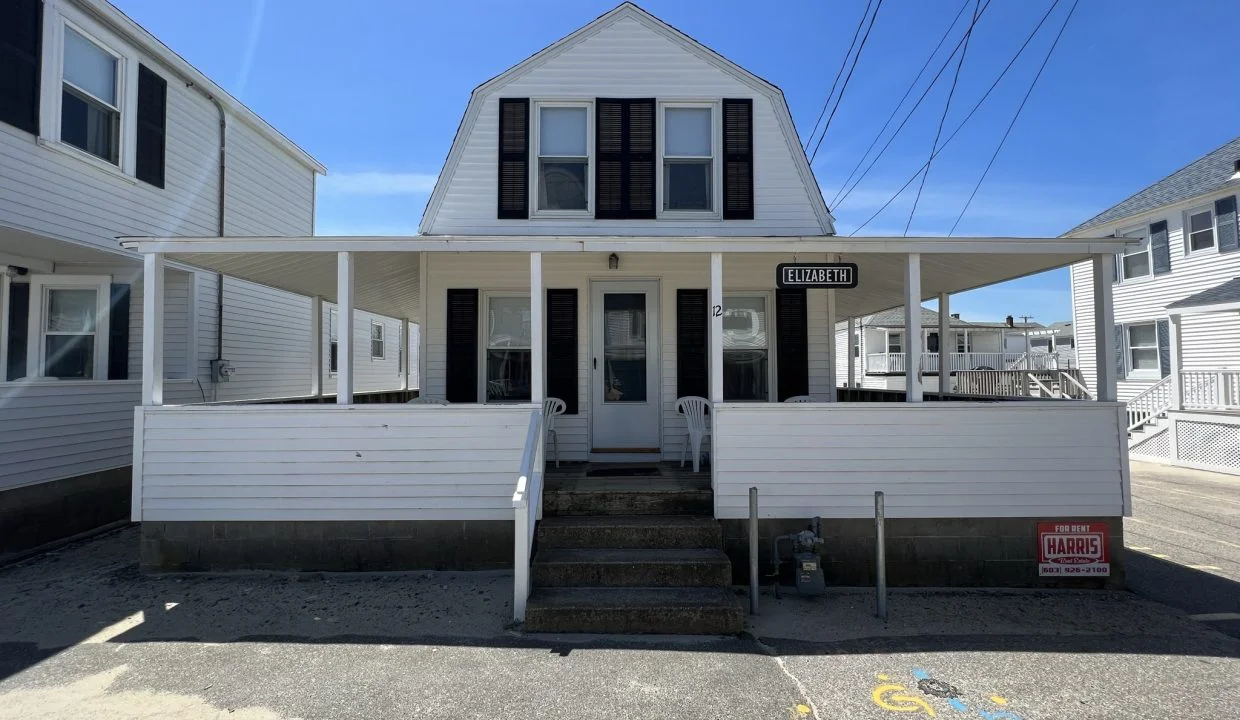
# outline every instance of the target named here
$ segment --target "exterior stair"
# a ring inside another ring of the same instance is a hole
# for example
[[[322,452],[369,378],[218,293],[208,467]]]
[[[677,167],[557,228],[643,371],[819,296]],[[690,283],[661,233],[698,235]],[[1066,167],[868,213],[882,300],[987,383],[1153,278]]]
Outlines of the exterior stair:
[[[536,549],[531,568],[533,589],[526,610],[525,631],[548,633],[582,633],[735,634],[743,631],[744,613],[731,587],[731,564],[722,549],[722,526],[711,515],[710,489],[690,488],[674,481],[661,489],[647,482],[625,490],[625,478],[598,478],[595,487],[547,488],[543,500],[544,515],[536,531]]]

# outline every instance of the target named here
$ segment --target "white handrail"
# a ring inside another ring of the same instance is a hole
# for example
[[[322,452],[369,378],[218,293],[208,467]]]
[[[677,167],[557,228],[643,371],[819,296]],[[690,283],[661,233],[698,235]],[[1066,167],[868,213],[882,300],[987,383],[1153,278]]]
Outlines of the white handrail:
[[[530,592],[530,568],[532,548],[537,519],[541,506],[543,471],[541,460],[543,452],[543,415],[540,407],[532,411],[520,468],[512,499],[514,511],[514,620],[524,622],[527,602]]]
[[[1070,372],[1060,371],[1059,375],[1061,379],[1061,383],[1066,380],[1069,383],[1079,389],[1085,398],[1089,400],[1095,400],[1095,396],[1090,392],[1086,386],[1079,381]]]
[[[1043,393],[1042,397],[1052,398],[1058,396],[1052,389],[1041,382],[1032,372],[1026,373],[1029,380],[1031,380],[1039,389]]]
[[[1170,375],[1160,380],[1127,402],[1128,430],[1131,431],[1147,423],[1149,419],[1165,412],[1170,408],[1171,400]]]

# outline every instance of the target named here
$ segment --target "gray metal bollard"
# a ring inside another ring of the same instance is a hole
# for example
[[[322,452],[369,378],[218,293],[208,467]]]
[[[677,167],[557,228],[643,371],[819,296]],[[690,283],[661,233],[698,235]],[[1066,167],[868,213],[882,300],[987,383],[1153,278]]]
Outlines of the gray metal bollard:
[[[757,487],[750,487],[749,492],[749,578],[750,614],[758,615],[759,574],[758,502],[758,491]]]
[[[876,532],[876,616],[883,621],[887,621],[887,585],[885,561],[885,500],[883,491],[876,491],[874,495]]]

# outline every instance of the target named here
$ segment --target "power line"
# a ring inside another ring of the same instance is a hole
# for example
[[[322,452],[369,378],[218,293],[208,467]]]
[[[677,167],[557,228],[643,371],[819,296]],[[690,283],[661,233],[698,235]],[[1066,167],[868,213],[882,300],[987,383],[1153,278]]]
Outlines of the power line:
[[[826,113],[840,78],[846,66],[869,13],[873,0],[867,0],[867,4],[859,21],[847,51],[838,70],[828,95],[811,131],[805,142],[804,148],[807,152],[809,147],[818,131],[821,122]]]
[[[918,73],[888,117],[882,127],[849,174],[839,190],[831,200],[831,206],[834,207],[835,202],[856,173],[889,126],[892,121],[948,37],[969,3],[969,0],[965,0],[951,23],[945,31]]]
[[[864,48],[884,0],[878,0],[860,44],[844,82],[841,86],[840,93],[815,146],[808,162],[812,164],[821,145],[831,122],[842,101],[844,94]]]
[[[975,0],[975,7],[972,21],[965,35],[963,47],[952,81],[932,146],[930,156],[926,163],[924,172],[921,177],[921,181],[903,233],[906,237],[910,227],[928,176],[930,166],[936,152],[943,128],[966,56],[970,38],[977,21],[980,4],[980,0]]]
[[[988,174],[1011,132],[1042,74],[1080,1],[1075,0],[1049,49],[1044,59],[999,143],[956,220],[947,236],[953,235],[956,229]]]
[[[959,133],[968,122],[1014,65],[1044,24],[1061,0],[1055,0],[1015,54],[983,95],[975,104],[933,155],[932,159],[942,152]],[[863,223],[851,232],[850,236],[854,235],[885,210],[917,177],[926,164],[923,164],[883,205]]]
[[[957,43],[951,54],[947,57],[935,75],[896,129],[884,145],[870,162],[862,173],[839,199],[836,205],[837,209],[860,184],[881,158],[937,82],[963,44],[965,39],[963,37]],[[986,0],[978,14],[978,20],[982,17],[988,8],[991,0]]]

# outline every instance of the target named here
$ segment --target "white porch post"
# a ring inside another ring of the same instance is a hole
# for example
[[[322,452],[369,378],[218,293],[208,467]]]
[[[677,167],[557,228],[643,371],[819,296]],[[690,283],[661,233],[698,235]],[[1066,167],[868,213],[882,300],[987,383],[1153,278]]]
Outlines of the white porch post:
[[[1115,256],[1108,254],[1094,254],[1093,259],[1093,294],[1094,316],[1096,382],[1096,399],[1101,402],[1115,402],[1117,397],[1116,378],[1116,351],[1114,343],[1114,310],[1113,306],[1111,274]]]
[[[337,301],[338,305],[337,378],[337,405],[349,405],[353,404],[354,376],[354,288],[354,259],[351,252],[338,252]]]
[[[407,319],[401,320],[400,356],[402,360],[400,372],[401,372],[401,390],[408,390],[409,388],[411,361],[409,349],[411,333],[410,330],[411,324]]]
[[[310,396],[315,397],[321,397],[323,393],[323,365],[324,343],[322,321],[323,309],[321,296],[313,296],[311,300],[311,329],[310,333],[311,373]]]
[[[938,358],[939,384],[939,392],[944,395],[950,393],[952,388],[951,371],[951,352],[954,347],[954,338],[951,333],[950,300],[948,293],[942,292],[938,296],[939,321],[938,326],[939,343]]]
[[[856,317],[848,317],[847,322],[847,374],[846,387],[855,388],[856,368],[856,360],[859,353],[858,345],[856,337]]]
[[[921,382],[920,365],[922,350],[920,254],[911,252],[907,258],[905,280],[905,347],[906,401],[912,403],[922,402],[923,394]]]
[[[826,290],[827,298],[827,316],[828,338],[827,354],[828,376],[828,402],[837,402],[838,370],[838,361],[839,349],[837,345],[837,322],[836,291],[832,289]]]
[[[1182,315],[1172,313],[1169,317],[1169,333],[1171,410],[1183,410],[1183,380],[1181,372],[1182,366]]]
[[[709,292],[710,298],[710,306],[708,310],[710,321],[709,339],[710,347],[709,373],[710,377],[709,389],[710,395],[709,400],[713,403],[723,402],[723,377],[722,373],[723,353],[722,313],[723,297],[723,253],[711,253],[710,280]]]
[[[144,256],[143,298],[142,394],[142,405],[147,406],[161,406],[163,401],[164,309],[164,258],[162,253],[151,253]]]
[[[531,402],[541,406],[545,398],[545,360],[544,323],[544,299],[542,273],[542,252],[531,252],[530,257],[530,306],[531,328]]]

